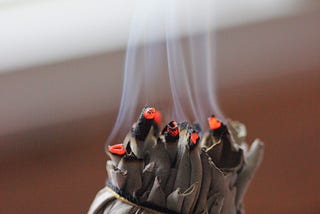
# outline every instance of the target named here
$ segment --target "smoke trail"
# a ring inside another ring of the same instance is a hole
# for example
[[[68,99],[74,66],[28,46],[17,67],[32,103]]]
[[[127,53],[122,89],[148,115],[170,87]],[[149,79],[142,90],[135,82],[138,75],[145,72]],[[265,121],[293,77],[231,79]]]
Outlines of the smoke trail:
[[[142,109],[143,105],[153,105],[157,103],[157,91],[159,87],[159,83],[157,81],[158,77],[162,74],[161,69],[163,64],[165,64],[164,50],[161,43],[157,42],[157,37],[161,34],[161,25],[158,30],[157,24],[161,24],[159,21],[160,16],[157,7],[162,1],[151,1],[139,0],[137,3],[131,24],[129,37],[126,54],[123,81],[121,100],[117,118],[112,131],[107,140],[107,144],[112,144],[116,141],[121,141],[130,128],[140,109]]]
[[[124,134],[128,132],[138,112],[145,104],[154,105],[168,116],[166,120],[188,121],[192,122],[196,121],[205,126],[207,117],[213,112],[221,118],[223,117],[216,100],[214,71],[211,39],[212,22],[212,13],[213,9],[210,0],[190,0],[186,1],[174,0],[138,0],[131,26],[126,55],[122,93],[119,111],[114,127],[108,139],[107,144],[112,143],[116,140],[122,140]],[[159,104],[164,98],[166,94],[165,103]]]
[[[173,102],[174,105],[173,110],[173,118],[177,120],[184,120],[188,118],[185,112],[190,106],[192,112],[195,112],[195,108],[192,94],[187,71],[184,54],[182,48],[181,42],[178,37],[179,35],[179,27],[177,17],[177,11],[176,9],[177,5],[173,0],[168,8],[166,22],[166,29],[165,27],[167,49],[168,67],[169,76]],[[188,99],[184,99],[184,94],[187,93]],[[186,101],[185,103],[182,101]]]
[[[221,111],[217,100],[216,85],[215,66],[214,68],[215,61],[214,52],[215,48],[214,43],[216,40],[210,38],[215,38],[215,30],[210,31],[215,24],[213,23],[215,19],[214,14],[212,10],[214,8],[214,1],[207,0],[203,0],[201,6],[202,15],[203,16],[199,17],[198,24],[201,29],[206,29],[199,34],[188,39],[190,49],[191,59],[191,69],[190,74],[192,75],[193,85],[197,89],[195,90],[196,104],[196,108],[202,112],[197,113],[198,121],[203,127],[205,123],[206,125],[207,116],[213,113],[217,115],[221,120],[225,120],[222,111]],[[193,21],[188,15],[188,35],[192,34]],[[190,11],[193,9],[189,4],[188,11]]]

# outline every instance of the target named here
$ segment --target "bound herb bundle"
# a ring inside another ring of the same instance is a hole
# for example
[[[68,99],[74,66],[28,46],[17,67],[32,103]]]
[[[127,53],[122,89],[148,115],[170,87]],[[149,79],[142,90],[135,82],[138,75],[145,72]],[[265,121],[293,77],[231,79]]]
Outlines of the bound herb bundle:
[[[117,213],[218,213],[230,214],[243,213],[243,198],[249,184],[256,170],[261,163],[264,149],[263,143],[259,140],[255,140],[249,149],[245,141],[246,135],[246,130],[243,124],[231,120],[224,124],[213,115],[208,118],[209,131],[203,132],[198,124],[190,125],[186,122],[178,123],[172,120],[160,132],[160,114],[155,108],[145,107],[142,111],[138,119],[126,137],[122,144],[110,145],[107,152],[111,160],[107,161],[108,180],[105,188],[98,192],[89,210],[88,214]]]

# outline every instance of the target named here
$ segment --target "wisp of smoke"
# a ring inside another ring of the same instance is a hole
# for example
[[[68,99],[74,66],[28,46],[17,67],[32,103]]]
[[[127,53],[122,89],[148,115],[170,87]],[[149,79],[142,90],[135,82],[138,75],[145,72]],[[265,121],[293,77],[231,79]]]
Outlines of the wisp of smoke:
[[[134,11],[127,48],[123,80],[123,84],[121,100],[117,118],[112,131],[106,143],[112,145],[115,141],[123,139],[124,134],[128,132],[138,113],[144,105],[154,106],[162,112],[165,120],[187,121],[191,123],[196,122],[206,129],[207,117],[213,113],[223,120],[223,115],[218,105],[216,94],[216,86],[214,68],[214,41],[210,38],[214,38],[213,17],[214,6],[210,0],[139,0]]]

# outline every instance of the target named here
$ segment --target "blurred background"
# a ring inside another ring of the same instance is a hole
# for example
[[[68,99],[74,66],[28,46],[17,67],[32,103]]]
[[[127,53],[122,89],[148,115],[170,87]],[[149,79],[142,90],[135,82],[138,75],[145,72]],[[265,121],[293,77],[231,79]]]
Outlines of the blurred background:
[[[126,44],[128,39],[130,22],[135,2],[124,0],[115,1],[35,0],[0,0],[0,213],[86,213],[97,191],[103,187],[106,178],[104,144],[115,120],[120,100]],[[218,95],[221,107],[226,116],[247,124],[249,142],[258,137],[266,143],[265,158],[245,198],[246,213],[293,213],[320,214],[319,127],[320,115],[320,0],[288,0],[234,1],[217,2],[216,62],[218,81]],[[196,10],[192,13],[196,18],[200,12]]]

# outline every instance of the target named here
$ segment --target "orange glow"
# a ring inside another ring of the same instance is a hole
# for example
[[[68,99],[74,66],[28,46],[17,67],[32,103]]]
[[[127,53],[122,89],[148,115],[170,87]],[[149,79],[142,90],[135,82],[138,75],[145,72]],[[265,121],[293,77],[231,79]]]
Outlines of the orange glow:
[[[196,144],[199,138],[199,134],[197,132],[193,132],[191,135],[191,142],[194,144]]]
[[[156,114],[156,109],[154,108],[149,108],[145,109],[144,113],[143,113],[145,118],[149,120],[154,119]]]
[[[116,145],[109,146],[108,149],[110,153],[118,155],[122,155],[121,156],[125,154],[126,152],[125,148],[124,148],[123,144],[114,144]]]
[[[179,130],[176,122],[174,121],[172,121],[168,124],[167,131],[170,135],[175,137],[175,136],[179,135]]]
[[[217,129],[221,127],[221,122],[218,120],[217,119],[213,114],[212,116],[208,118],[208,121],[210,129],[213,130]]]
[[[160,111],[155,110],[155,112],[154,119],[155,123],[159,125],[160,124],[162,120],[162,116],[160,112]]]

